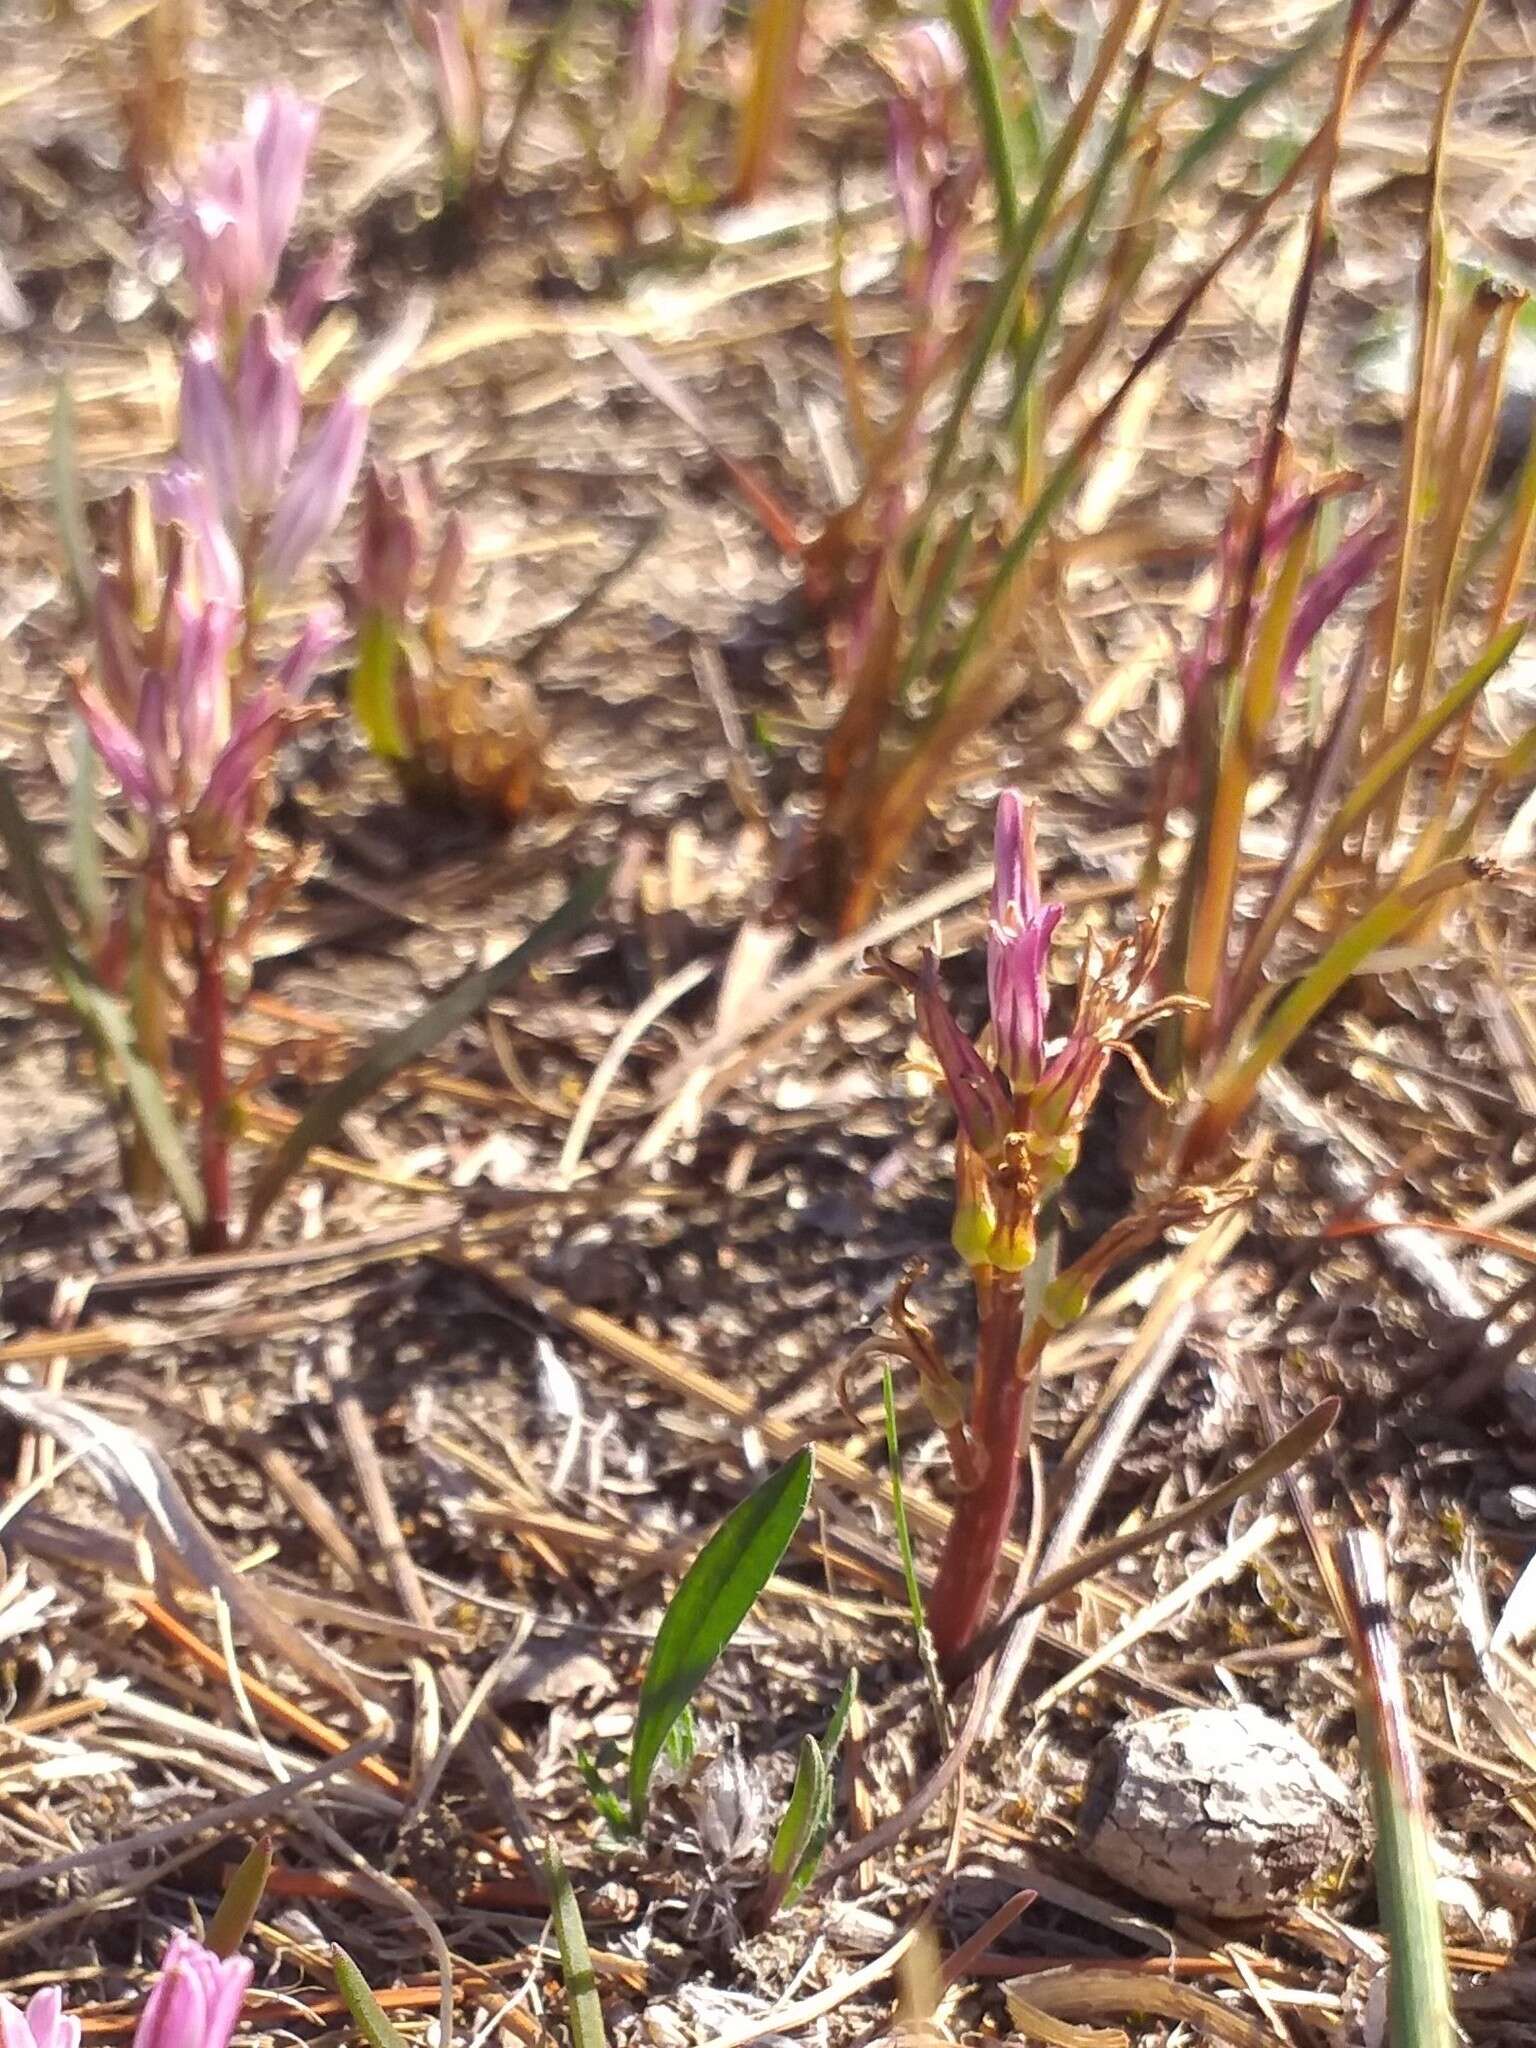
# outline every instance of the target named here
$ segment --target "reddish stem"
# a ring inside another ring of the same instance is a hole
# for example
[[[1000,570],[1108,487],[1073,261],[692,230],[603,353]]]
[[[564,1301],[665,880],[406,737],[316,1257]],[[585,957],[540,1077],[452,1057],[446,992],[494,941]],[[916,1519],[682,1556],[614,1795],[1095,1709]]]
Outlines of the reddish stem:
[[[199,1157],[207,1213],[195,1248],[206,1251],[225,1249],[229,1242],[230,1192],[227,1085],[225,1064],[226,1006],[222,946],[216,933],[217,906],[202,905],[195,914],[194,936],[196,981],[194,1004],[196,1075],[199,1103]]]
[[[1031,1374],[1020,1370],[1023,1327],[1023,1289],[1018,1279],[995,1277],[983,1284],[976,1374],[970,1426],[971,1441],[984,1469],[979,1483],[960,1495],[928,1602],[928,1618],[941,1667],[955,1665],[987,1619],[1001,1557],[1013,1520],[1022,1469],[1021,1441]]]

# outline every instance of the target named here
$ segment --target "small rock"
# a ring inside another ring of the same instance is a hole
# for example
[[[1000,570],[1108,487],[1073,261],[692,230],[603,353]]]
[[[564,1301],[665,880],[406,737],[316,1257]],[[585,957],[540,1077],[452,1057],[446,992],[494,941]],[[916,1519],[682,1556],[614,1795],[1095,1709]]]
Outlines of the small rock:
[[[1355,1837],[1355,1804],[1346,1785],[1309,1744],[1287,1726],[1250,1707],[1170,1711],[1118,1729],[1101,1742],[1088,1779],[1079,1831],[1079,1847],[1100,1870],[1146,1898],[1209,1918],[1245,1918],[1292,1897],[1322,1869],[1341,1860]]]

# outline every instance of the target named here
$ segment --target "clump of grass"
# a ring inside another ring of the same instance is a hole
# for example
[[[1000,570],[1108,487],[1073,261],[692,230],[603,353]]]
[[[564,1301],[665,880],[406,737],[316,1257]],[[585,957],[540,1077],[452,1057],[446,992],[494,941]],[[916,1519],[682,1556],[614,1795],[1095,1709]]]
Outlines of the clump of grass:
[[[840,272],[833,282],[833,318],[854,468],[837,509],[814,525],[734,460],[727,469],[746,503],[800,569],[803,599],[825,631],[829,717],[797,892],[808,909],[845,932],[866,922],[928,813],[978,739],[1042,674],[1065,592],[1069,508],[1133,390],[1174,344],[1213,278],[1255,235],[1266,212],[1327,147],[1324,129],[1199,276],[1085,421],[1079,394],[1108,375],[1125,352],[1124,321],[1155,252],[1155,223],[1184,186],[1206,172],[1244,114],[1280,85],[1320,31],[1214,109],[1180,149],[1167,140],[1182,93],[1158,86],[1157,52],[1171,12],[1121,0],[1108,17],[1087,76],[1056,127],[1048,127],[1023,63],[1019,36],[1000,43],[979,9],[957,4],[949,20],[912,24],[880,47],[889,82],[889,173],[904,242],[900,273],[906,324],[892,379],[877,378],[855,347]],[[714,441],[695,408],[653,365],[636,374],[695,431]],[[994,245],[992,281],[977,304],[961,289],[966,265],[984,239]],[[1387,24],[1369,54],[1374,62],[1395,24]]]
[[[1311,281],[1323,233],[1326,186],[1320,182],[1309,247],[1292,308],[1277,390],[1252,473],[1239,482],[1218,553],[1218,598],[1183,666],[1183,725],[1156,787],[1147,880],[1149,899],[1172,888],[1165,986],[1191,999],[1162,1036],[1159,1078],[1177,1103],[1166,1140],[1176,1176],[1207,1168],[1224,1158],[1267,1073],[1346,982],[1397,944],[1429,941],[1455,894],[1484,876],[1491,820],[1529,785],[1536,762],[1536,727],[1489,745],[1476,725],[1483,692],[1515,652],[1529,622],[1517,614],[1536,523],[1536,440],[1517,489],[1490,507],[1485,496],[1508,354],[1523,297],[1449,269],[1433,178],[1421,272],[1416,368],[1395,488],[1384,503],[1365,503],[1340,538],[1323,543],[1328,511],[1363,495],[1356,476],[1305,477],[1286,440],[1285,415],[1306,326]],[[1250,882],[1244,874],[1249,811],[1260,778],[1280,776],[1290,813],[1281,857]],[[1439,164],[1458,68],[1452,55],[1431,161]],[[1356,613],[1339,658],[1325,628],[1351,599]]]

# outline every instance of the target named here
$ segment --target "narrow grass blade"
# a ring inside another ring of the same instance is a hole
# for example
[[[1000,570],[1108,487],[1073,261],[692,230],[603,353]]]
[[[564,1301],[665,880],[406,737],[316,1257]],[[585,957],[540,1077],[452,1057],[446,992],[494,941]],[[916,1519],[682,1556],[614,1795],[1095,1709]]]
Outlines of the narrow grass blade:
[[[120,1096],[160,1169],[191,1231],[199,1229],[207,1216],[204,1195],[161,1081],[139,1051],[125,1006],[103,989],[77,956],[58,911],[39,850],[8,773],[0,767],[0,838],[5,844],[12,886],[34,922],[57,980],[95,1051],[103,1089]]]
[[[99,807],[96,778],[97,759],[84,721],[76,712],[71,719],[72,778],[69,792],[70,860],[76,901],[85,933],[93,944],[104,934],[109,916],[99,828]]]
[[[919,531],[925,526],[949,477],[972,404],[990,363],[1016,328],[1028,294],[1035,255],[1062,188],[1121,49],[1140,10],[1140,0],[1121,0],[1105,31],[1094,70],[1057,140],[1028,210],[1019,224],[1008,257],[991,290],[931,462],[923,507],[915,523]]]
[[[552,1905],[553,1926],[560,1955],[573,2048],[606,2048],[606,2033],[589,1946],[575,1893],[558,1851],[551,1847],[546,1859]]]
[[[263,1837],[248,1851],[230,1880],[208,1930],[205,1945],[217,1956],[227,1958],[234,1955],[246,1937],[257,1913],[273,1866],[271,1837]]]
[[[651,1775],[670,1731],[745,1618],[780,1561],[805,1511],[814,1474],[814,1454],[808,1446],[776,1471],[728,1516],[694,1561],[675,1592],[659,1628],[642,1685],[629,1771],[630,1811],[636,1826],[644,1820]]]
[[[1426,709],[1409,729],[1377,747],[1367,760],[1346,797],[1304,857],[1297,862],[1277,888],[1246,950],[1240,982],[1245,989],[1253,985],[1274,940],[1321,870],[1356,830],[1364,826],[1424,751],[1455,718],[1469,710],[1488,683],[1510,659],[1530,623],[1520,619],[1504,629],[1435,704]]]
[[[995,195],[1001,248],[1006,252],[1019,230],[1020,208],[1012,136],[996,47],[983,0],[949,0],[948,15],[965,54],[971,94]]]
[[[946,1695],[928,1625],[906,1511],[900,1464],[900,1449],[892,1374],[887,1364],[882,1375],[883,1408],[889,1468],[893,1518],[916,1645],[930,1693],[936,1724],[941,1738],[948,1738],[950,1719]]]
[[[1483,868],[1476,860],[1448,860],[1420,878],[1390,890],[1338,937],[1319,960],[1303,974],[1255,1032],[1239,1030],[1234,1050],[1204,1087],[1205,1107],[1184,1150],[1187,1165],[1216,1152],[1250,1105],[1264,1073],[1282,1058],[1333,997],[1374,955],[1410,929],[1422,908],[1436,897],[1478,877]]]
[[[1179,152],[1162,182],[1158,196],[1161,202],[1193,177],[1232,138],[1248,114],[1282,88],[1300,64],[1324,43],[1330,41],[1348,12],[1347,3],[1321,14],[1298,42],[1260,68],[1248,82],[1235,93],[1219,98],[1211,119]]]
[[[793,556],[803,552],[793,515],[746,464],[740,462],[723,448],[702,413],[672,377],[637,344],[619,334],[606,334],[601,339],[638,384],[693,432],[705,449],[722,465],[749,510],[783,553]]]
[[[72,389],[67,377],[61,377],[57,387],[50,432],[50,476],[55,519],[79,610],[84,615],[94,595],[97,575],[81,500],[75,410]]]
[[[339,1946],[332,1946],[331,1957],[337,1987],[347,2010],[368,2048],[408,2048],[405,2039],[390,2021],[350,1955]]]
[[[799,82],[800,49],[804,28],[806,0],[758,0],[753,10],[750,73],[738,130],[732,198],[739,205],[754,197],[768,176],[781,148]]]
[[[1338,1540],[1334,1555],[1338,1591],[1357,1669],[1357,1718],[1376,1831],[1375,1863],[1378,1901],[1390,1939],[1388,2030],[1391,2048],[1454,2048],[1460,2037],[1455,2023],[1436,1883],[1436,1866],[1425,1782],[1411,1722],[1398,1642],[1392,1625],[1386,1553],[1376,1531],[1349,1530]]]
[[[452,983],[409,1023],[375,1041],[340,1078],[320,1093],[257,1174],[251,1193],[244,1237],[250,1243],[280,1192],[315,1147],[328,1143],[345,1118],[403,1068],[427,1053],[444,1037],[464,1025],[552,947],[581,929],[589,920],[605,892],[611,870],[604,867],[577,880],[564,902],[507,956],[485,968],[473,970]]]

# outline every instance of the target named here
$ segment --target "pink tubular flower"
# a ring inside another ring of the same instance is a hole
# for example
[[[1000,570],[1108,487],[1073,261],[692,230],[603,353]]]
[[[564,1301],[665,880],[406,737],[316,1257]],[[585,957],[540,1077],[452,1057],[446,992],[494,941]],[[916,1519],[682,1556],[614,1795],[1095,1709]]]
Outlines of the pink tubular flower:
[[[1040,894],[1034,843],[1034,814],[1015,791],[1005,791],[998,802],[995,833],[995,868],[987,946],[989,1002],[996,1062],[1014,1091],[1033,1085],[1043,1065],[1048,996],[1047,957],[1051,940],[1063,914],[1061,905],[1043,906]]]
[[[259,581],[268,596],[290,583],[309,555],[329,537],[342,517],[363,460],[370,408],[349,389],[336,401],[297,454],[273,511],[260,564]]]
[[[272,679],[285,699],[292,704],[301,701],[322,665],[346,639],[346,631],[340,614],[335,606],[327,605],[317,610],[307,621],[299,638],[273,673]]]
[[[23,2007],[0,1995],[0,2048],[80,2048],[81,2022],[63,2013],[62,1991],[54,1985],[36,1992]]]
[[[197,598],[238,608],[243,598],[240,562],[226,527],[210,479],[185,460],[175,460],[154,480],[150,489],[155,518],[163,524],[179,526],[186,535]]]
[[[161,1975],[148,1996],[134,2036],[133,2048],[228,2048],[252,1975],[252,1964],[243,1957],[219,1958],[188,1934],[177,1933],[167,1949]]]
[[[298,348],[275,315],[262,311],[249,325],[241,348],[234,381],[233,410],[240,503],[246,514],[268,511],[276,498],[294,457],[301,427],[302,401],[297,364]]]
[[[195,176],[172,209],[202,325],[235,337],[272,289],[297,211],[319,112],[284,89],[256,94],[248,101],[241,136],[206,151]]]

